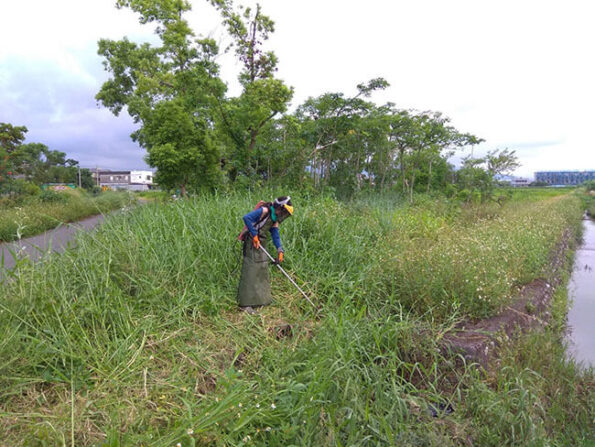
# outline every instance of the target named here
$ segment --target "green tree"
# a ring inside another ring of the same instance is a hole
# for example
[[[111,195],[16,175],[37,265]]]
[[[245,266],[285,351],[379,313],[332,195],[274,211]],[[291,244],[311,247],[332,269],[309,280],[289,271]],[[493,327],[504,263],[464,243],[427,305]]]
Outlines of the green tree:
[[[0,183],[1,183],[7,180],[7,176],[14,171],[16,167],[14,158],[14,154],[22,144],[25,138],[25,133],[29,130],[24,126],[14,126],[8,123],[0,123]]]
[[[39,184],[48,183],[77,183],[78,168],[78,161],[66,158],[66,153],[56,150],[50,150],[46,145],[39,143],[22,144],[14,153],[15,167],[15,173],[23,175],[26,180]]]
[[[179,186],[184,196],[188,185],[209,187],[217,183],[219,172],[218,160],[216,146],[212,143],[208,130],[201,126],[197,126],[193,118],[178,100],[158,103],[149,119],[146,119],[142,134],[143,146],[150,148],[146,161],[152,166],[157,166],[156,183],[169,188]]]
[[[37,177],[41,175],[43,171],[42,164],[42,156],[50,150],[46,145],[39,143],[30,143],[21,145],[13,153],[14,163],[15,161],[14,172],[23,175],[27,181],[35,181]]]
[[[454,150],[484,141],[472,135],[460,133],[457,129],[449,125],[450,119],[439,112],[424,112],[414,116],[411,135],[409,142],[409,162],[403,178],[409,193],[409,200],[413,202],[413,195],[418,177],[425,174],[423,170],[427,169],[425,190],[429,191],[431,183],[433,163],[443,157],[450,157]]]
[[[180,188],[184,195],[189,185],[212,187],[218,183],[219,157],[218,145],[213,144],[214,105],[222,100],[226,88],[218,75],[218,67],[214,60],[219,50],[212,39],[197,39],[182,14],[190,10],[190,3],[184,0],[117,0],[118,8],[127,7],[138,13],[142,24],[155,23],[160,45],[153,47],[146,43],[138,45],[126,39],[115,41],[103,39],[99,41],[99,53],[104,59],[104,67],[112,77],[102,85],[95,98],[116,115],[125,107],[140,128],[131,135],[147,152],[147,162],[157,169],[157,178],[161,185],[167,188]]]
[[[278,119],[272,120],[270,124],[263,127],[259,143],[255,149],[253,160],[258,168],[257,173],[259,178],[279,184],[287,184],[303,186],[308,182],[306,168],[309,163],[308,151],[302,135],[302,124],[294,115],[284,115]]]
[[[485,159],[487,171],[493,177],[497,175],[505,174],[509,173],[520,166],[520,164],[516,155],[516,151],[507,148],[502,150],[498,149],[488,152]]]
[[[239,175],[253,176],[258,173],[261,167],[255,153],[258,138],[268,124],[272,124],[273,119],[286,111],[293,94],[293,89],[285,85],[283,81],[274,78],[278,60],[273,52],[264,52],[263,47],[264,43],[274,31],[274,22],[267,16],[262,13],[261,6],[257,4],[256,9],[241,7],[239,12],[234,10],[230,2],[220,5],[221,13],[234,47],[236,55],[242,64],[239,80],[243,88],[241,96],[220,102],[219,107],[221,128],[226,139],[233,148],[230,154],[229,174],[233,180]]]
[[[369,97],[373,91],[386,88],[388,84],[384,79],[378,78],[357,86],[358,92],[355,96],[346,98],[343,93],[327,93],[315,98],[309,98],[297,110],[295,116],[302,124],[303,139],[311,150],[309,167],[316,188],[327,185],[351,190],[361,184],[362,174],[367,164],[372,144],[370,140],[372,136],[377,137],[370,127],[371,117],[376,109],[374,103],[365,100],[361,97]]]
[[[77,173],[76,184],[80,181],[80,186],[85,189],[89,190],[93,189],[96,185],[94,178],[93,178],[91,170],[86,168],[77,169]]]
[[[469,200],[473,191],[477,191],[480,195],[482,201],[484,202],[492,198],[496,183],[495,176],[501,174],[505,174],[520,166],[514,150],[504,149],[497,149],[489,151],[485,157],[475,158],[469,156],[464,158],[462,165],[457,173],[459,188],[467,192],[462,195]]]

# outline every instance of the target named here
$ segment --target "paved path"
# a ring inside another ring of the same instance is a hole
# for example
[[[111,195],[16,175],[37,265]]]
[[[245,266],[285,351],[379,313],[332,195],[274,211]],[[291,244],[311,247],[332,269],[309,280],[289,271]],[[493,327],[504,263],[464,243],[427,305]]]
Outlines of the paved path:
[[[4,270],[9,270],[13,268],[15,264],[15,260],[10,250],[14,252],[23,252],[33,260],[39,259],[51,249],[54,252],[63,252],[69,245],[75,234],[82,229],[89,230],[93,228],[103,221],[104,215],[96,215],[77,222],[63,225],[55,229],[46,232],[39,235],[13,242],[0,244],[0,260],[4,258]],[[0,266],[0,278],[2,275],[2,270]]]

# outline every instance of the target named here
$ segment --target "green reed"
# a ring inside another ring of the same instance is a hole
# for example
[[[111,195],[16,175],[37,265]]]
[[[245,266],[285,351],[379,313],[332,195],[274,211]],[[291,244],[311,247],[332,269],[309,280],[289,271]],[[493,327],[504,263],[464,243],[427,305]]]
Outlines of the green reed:
[[[293,195],[297,213],[280,228],[286,252],[285,266],[320,307],[314,310],[276,270],[271,273],[275,303],[254,316],[237,312],[235,300],[242,248],[235,239],[242,226],[241,218],[261,197],[275,197],[271,191],[260,193],[205,196],[163,204],[152,203],[109,217],[97,231],[79,236],[75,248],[35,266],[22,262],[4,281],[0,303],[0,426],[12,445],[71,445],[141,445],[468,445],[469,440],[495,440],[505,445],[563,439],[549,430],[564,421],[576,440],[590,428],[581,415],[579,426],[572,425],[570,415],[552,415],[551,394],[533,372],[502,370],[497,377],[487,376],[455,354],[441,351],[440,340],[458,320],[494,314],[510,298],[518,285],[545,274],[549,257],[567,228],[576,228],[581,209],[574,196],[512,201],[502,207],[469,210],[442,199],[421,199],[415,207],[395,198],[340,203],[331,198]],[[586,415],[585,399],[577,397],[570,402],[577,414]],[[453,405],[455,413],[434,418],[432,409]],[[539,369],[532,361],[509,362],[517,367]],[[566,372],[567,383],[577,383],[578,372]],[[487,421],[501,420],[501,428],[486,429]],[[555,369],[541,373],[548,377],[560,371]],[[548,343],[538,339],[533,349]]]

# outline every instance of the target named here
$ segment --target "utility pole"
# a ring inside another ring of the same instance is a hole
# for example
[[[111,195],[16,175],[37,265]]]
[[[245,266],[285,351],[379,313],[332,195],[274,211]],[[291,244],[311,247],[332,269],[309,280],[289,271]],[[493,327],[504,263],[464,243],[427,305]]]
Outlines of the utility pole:
[[[78,166],[78,184],[79,188],[83,187],[81,185],[81,177],[80,166]]]

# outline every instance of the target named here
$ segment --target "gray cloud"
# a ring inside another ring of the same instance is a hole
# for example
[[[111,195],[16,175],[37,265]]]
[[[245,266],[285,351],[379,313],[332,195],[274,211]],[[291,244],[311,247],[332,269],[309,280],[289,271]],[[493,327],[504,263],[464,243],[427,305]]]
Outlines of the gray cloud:
[[[143,159],[146,152],[130,140],[130,134],[136,127],[125,113],[117,117],[96,104],[94,97],[106,77],[99,58],[88,49],[76,57],[76,67],[65,67],[54,60],[34,61],[14,56],[3,59],[0,68],[0,121],[28,127],[26,142],[39,142],[45,144],[51,149],[66,152],[68,157],[78,160],[82,166],[97,166],[114,169],[148,168]]]

